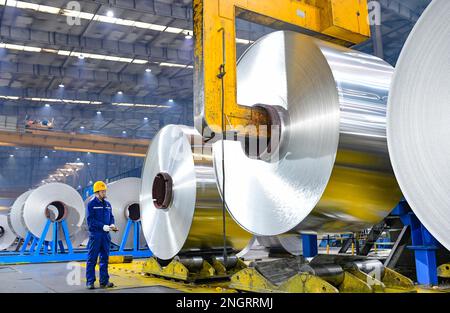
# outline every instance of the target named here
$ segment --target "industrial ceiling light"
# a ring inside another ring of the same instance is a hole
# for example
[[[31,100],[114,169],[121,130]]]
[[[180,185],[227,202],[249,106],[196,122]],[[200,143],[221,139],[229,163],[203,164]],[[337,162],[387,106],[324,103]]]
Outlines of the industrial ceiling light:
[[[64,88],[65,86],[62,82],[58,85],[60,88]]]
[[[189,40],[193,38],[193,37],[190,32],[187,32],[186,36],[185,34],[185,39]]]
[[[84,59],[85,58],[84,54],[81,54],[81,52],[78,56],[79,59]]]
[[[15,156],[12,154],[9,155],[11,158]]]
[[[127,133],[124,129],[122,132],[122,134],[126,134]]]
[[[85,127],[84,126],[80,126],[80,129],[84,129]]]
[[[167,100],[171,103],[173,103],[175,101],[172,99]]]
[[[150,68],[146,68],[145,71],[145,72],[150,73],[152,70]]]
[[[144,117],[144,120],[147,121],[148,119],[148,117]]]
[[[161,32],[176,33],[174,34],[182,33],[186,34],[190,32],[190,30],[173,27],[168,27],[161,25],[137,21],[128,19],[114,18],[114,12],[111,10],[107,11],[106,16],[76,10],[64,9],[57,7],[44,5],[40,5],[23,1],[11,1],[13,0],[5,1],[0,1],[0,6],[8,6],[22,9],[26,9],[49,14],[66,16],[71,17],[75,17],[86,20],[91,20],[100,22],[144,29],[148,29]],[[236,42],[240,44],[246,44],[254,42],[250,40],[236,38]],[[2,43],[0,41],[0,49]]]
[[[48,159],[48,156],[46,155],[43,157],[46,159]]]
[[[122,95],[124,93],[122,91],[118,91],[117,94]]]
[[[47,103],[46,102],[45,107],[49,108],[50,106],[51,105]]]
[[[188,65],[175,63],[161,62],[159,64],[160,66],[171,67],[184,68],[188,69],[192,69],[193,67],[192,65]]]
[[[32,52],[41,53],[50,53],[64,56],[77,57],[83,56],[83,58],[92,59],[102,60],[116,62],[120,62],[138,64],[147,64],[150,62],[145,59],[130,58],[100,54],[82,53],[77,51],[61,50],[57,50],[50,48],[42,48],[38,47],[21,45],[0,43],[0,48],[3,48],[13,50]],[[194,67],[192,65],[180,64],[181,63],[160,62],[159,66],[171,67],[175,67],[191,69]]]
[[[97,111],[96,113],[97,115],[101,115],[101,111]]]

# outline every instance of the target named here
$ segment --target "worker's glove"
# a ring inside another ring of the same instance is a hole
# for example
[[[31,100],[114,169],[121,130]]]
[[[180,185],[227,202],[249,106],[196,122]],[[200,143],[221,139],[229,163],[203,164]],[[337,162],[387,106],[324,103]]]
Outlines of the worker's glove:
[[[110,227],[110,230],[116,232],[118,230],[116,226],[113,224],[112,224],[108,227]]]
[[[108,232],[112,229],[111,228],[109,225],[104,225],[103,227],[103,231]]]

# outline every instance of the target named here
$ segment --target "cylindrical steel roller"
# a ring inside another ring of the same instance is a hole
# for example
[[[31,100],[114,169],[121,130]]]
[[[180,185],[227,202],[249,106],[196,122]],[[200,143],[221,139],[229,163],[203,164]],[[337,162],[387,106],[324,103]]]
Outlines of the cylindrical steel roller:
[[[33,190],[26,199],[23,208],[23,218],[25,225],[34,236],[40,237],[48,219],[60,222],[65,220],[67,224],[70,238],[74,238],[74,235],[79,232],[80,228],[85,217],[85,210],[82,198],[78,192],[70,186],[62,183],[50,183],[41,186]],[[46,235],[45,240],[52,241],[52,229],[50,229]],[[61,227],[58,235],[61,239],[63,235]],[[72,242],[75,246],[77,243]]]
[[[0,250],[4,250],[7,249],[12,245],[13,245],[17,237],[15,233],[12,230],[9,225],[7,215],[3,214],[0,214]]]
[[[305,272],[319,277],[326,281],[335,286],[339,286],[343,282],[344,278],[344,272],[343,268],[339,265],[335,264],[306,264],[301,266],[299,272]]]
[[[449,143],[450,132],[450,0],[433,0],[424,12],[415,26],[404,46],[397,64],[389,98],[387,132],[389,151],[395,174],[405,198],[418,218],[436,239],[450,251],[450,147]]]
[[[334,232],[358,231],[376,224],[389,214],[401,197],[389,160],[386,139],[386,102],[393,68],[381,59],[334,45],[297,33],[285,31],[271,33],[258,41],[247,50],[239,61],[237,77],[238,91],[237,95],[238,103],[245,106],[261,105],[279,117],[275,124],[281,127],[279,146],[273,146],[271,152],[258,159],[248,157],[238,141],[225,140],[225,159],[226,201],[230,214],[245,229],[257,235],[272,236],[291,231]],[[213,144],[215,168],[219,185],[222,186],[222,141]]]
[[[120,246],[128,220],[136,221],[140,221],[141,217],[141,213],[139,201],[139,194],[141,186],[141,178],[129,177],[108,184],[107,199],[111,204],[116,226],[120,229],[116,232],[111,232],[111,239],[113,243]],[[133,228],[130,228],[125,248],[133,248]],[[146,244],[142,231],[140,231],[140,248],[144,248]]]
[[[372,276],[377,277],[381,280],[384,276],[384,265],[379,260],[371,259],[372,260],[368,260],[356,261],[350,262],[344,265],[345,268],[352,268],[357,269],[367,274]]]
[[[193,271],[200,270],[202,267],[204,259],[200,256],[195,256],[185,257],[175,256],[174,259],[179,262],[181,263],[191,271]]]
[[[13,232],[20,238],[25,238],[28,231],[23,220],[23,208],[25,201],[33,190],[29,190],[19,196],[14,202],[10,209],[8,216],[8,222]]]
[[[267,248],[272,249],[276,249],[287,252],[293,255],[298,256],[303,254],[302,246],[302,242],[301,235],[297,234],[282,234],[277,236],[257,236],[257,240],[260,245]]]
[[[156,257],[163,259],[171,259],[181,251],[196,249],[208,250],[218,248],[223,248],[224,243],[222,202],[217,187],[212,162],[211,147],[203,142],[201,135],[195,129],[185,126],[170,125],[163,128],[152,141],[148,151],[143,170],[140,197],[142,227],[147,244]],[[251,235],[242,230],[226,213],[226,246],[238,251],[244,248],[249,242]]]

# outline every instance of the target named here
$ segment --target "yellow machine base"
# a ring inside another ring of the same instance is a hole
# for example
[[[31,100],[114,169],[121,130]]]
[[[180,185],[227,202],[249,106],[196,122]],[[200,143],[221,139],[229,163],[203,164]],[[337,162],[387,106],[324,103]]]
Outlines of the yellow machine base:
[[[246,268],[233,275],[229,287],[242,291],[253,292],[313,293],[395,293],[416,292],[413,282],[408,278],[390,269],[385,269],[385,273],[382,282],[358,270],[345,271],[343,281],[339,285],[335,286],[319,277],[305,273],[300,273],[295,275],[279,285],[274,285],[269,281],[254,268]]]
[[[148,260],[135,260],[131,262],[126,257],[123,264],[119,259],[110,260],[109,271],[117,287],[113,289],[126,289],[157,286],[166,287],[175,290],[190,293],[233,293],[240,292],[273,293],[389,293],[450,293],[450,286],[439,286],[431,287],[415,285],[410,279],[390,269],[385,269],[385,275],[381,281],[375,279],[362,272],[353,270],[344,272],[344,279],[339,286],[335,286],[319,277],[305,273],[299,273],[278,285],[274,285],[254,268],[248,268],[241,262],[243,267],[232,275],[230,280],[205,280],[201,279],[190,281],[186,279],[179,279],[185,271],[179,272],[179,264],[174,264],[170,267],[174,274],[172,278],[168,275],[160,276],[148,273],[149,268],[153,269],[159,263],[154,264],[152,258]],[[162,271],[169,269],[165,266]],[[198,282],[204,280],[203,284]]]
[[[226,280],[238,271],[246,267],[246,265],[239,259],[234,267],[228,270],[220,261],[214,261],[210,263],[204,260],[200,269],[196,271],[191,271],[179,261],[173,260],[166,266],[161,266],[156,259],[152,257],[144,263],[142,270],[144,274],[159,277],[178,280],[188,282],[194,282],[218,280]]]

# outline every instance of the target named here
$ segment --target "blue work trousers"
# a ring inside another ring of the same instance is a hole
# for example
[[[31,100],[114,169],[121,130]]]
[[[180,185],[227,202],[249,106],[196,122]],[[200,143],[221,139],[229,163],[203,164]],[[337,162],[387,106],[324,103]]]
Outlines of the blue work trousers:
[[[96,281],[95,270],[95,265],[96,267],[98,257],[100,256],[100,260],[99,264],[100,270],[100,284],[105,285],[109,282],[108,265],[109,255],[111,242],[111,238],[109,233],[105,232],[98,232],[94,233],[90,233],[88,245],[88,254],[86,272],[86,277],[87,285],[92,285]]]

